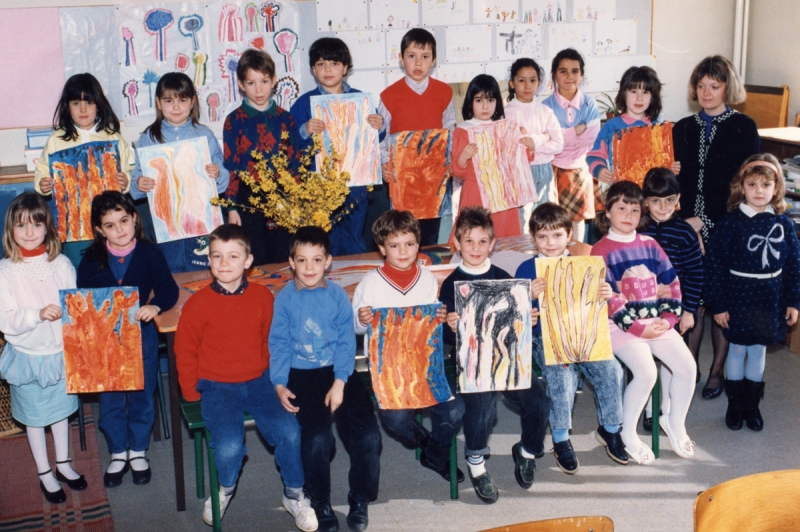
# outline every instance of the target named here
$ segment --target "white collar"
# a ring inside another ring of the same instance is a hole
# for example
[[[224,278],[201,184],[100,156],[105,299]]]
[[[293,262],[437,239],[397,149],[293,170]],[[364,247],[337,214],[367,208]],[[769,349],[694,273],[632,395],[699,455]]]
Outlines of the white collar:
[[[751,206],[747,205],[743,200],[739,205],[739,209],[747,216],[751,218],[757,214],[761,214],[754,210]],[[773,207],[768,204],[764,212],[766,213],[775,214]]]
[[[418,82],[412,79],[410,76],[406,75],[405,80],[408,85],[412,90],[418,94],[421,94],[425,92],[428,86],[430,76],[426,76],[422,81]]]
[[[613,230],[610,226],[607,236],[611,241],[629,243],[634,241],[636,237],[636,231],[633,231],[631,234],[625,235],[617,233]]]
[[[472,118],[472,119],[464,121],[463,124],[467,126],[484,125],[492,123],[492,119],[485,120],[481,120],[476,118]]]
[[[489,270],[491,266],[491,262],[488,256],[484,263],[480,266],[476,268],[469,267],[464,264],[463,257],[459,264],[459,268],[466,273],[474,276],[485,274]]]

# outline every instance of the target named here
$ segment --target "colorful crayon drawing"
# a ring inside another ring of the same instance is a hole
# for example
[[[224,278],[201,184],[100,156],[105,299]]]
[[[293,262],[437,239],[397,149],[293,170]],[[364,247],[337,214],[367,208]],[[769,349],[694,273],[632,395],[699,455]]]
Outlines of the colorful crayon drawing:
[[[452,180],[450,176],[451,154],[451,136],[447,129],[433,129],[435,130],[406,131],[393,134],[389,140],[389,162],[391,173],[386,178],[390,183],[392,207],[399,210],[408,210],[419,219],[428,219],[449,215],[452,211]]]
[[[107,190],[119,191],[120,187],[114,176],[120,172],[120,157],[118,141],[95,141],[56,152],[50,155],[50,172],[54,179],[53,186],[53,195],[57,212],[57,225],[62,243],[94,239],[91,223],[91,200],[97,195]]]
[[[259,10],[255,3],[250,3],[246,4],[245,9],[246,24],[245,31],[249,33],[256,33],[259,31],[258,26],[258,14]]]
[[[197,32],[204,26],[203,18],[197,14],[180,17],[178,27],[181,35],[192,38],[192,48],[195,52],[199,51],[199,44],[197,36]]]
[[[617,180],[633,181],[641,186],[647,171],[655,167],[664,167],[669,168],[674,160],[674,153],[671,121],[645,126],[624,129],[615,135],[612,142],[612,156],[613,172]]]
[[[445,376],[442,339],[442,323],[436,314],[441,303],[402,308],[384,308],[374,309],[373,318],[365,336],[365,350],[368,354],[372,384],[379,409],[412,409],[428,407],[449,400],[452,396]]]
[[[277,80],[275,87],[275,93],[278,100],[278,105],[284,109],[289,109],[299,95],[299,86],[297,82],[293,77],[285,76]]]
[[[195,66],[193,82],[196,86],[205,86],[207,78],[207,67],[208,55],[198,52],[192,54],[192,62]]]
[[[182,53],[176,54],[175,62],[175,66],[176,70],[184,74],[188,69],[191,63],[191,61],[188,56]]]
[[[219,110],[221,103],[221,98],[218,92],[210,92],[206,98],[206,101],[208,109],[208,118],[210,122],[216,122],[221,119],[221,115]]]
[[[243,40],[243,22],[240,13],[240,7],[236,4],[224,4],[221,10],[218,28],[218,40],[223,43],[230,42],[237,42]]]
[[[62,327],[67,388],[67,393],[87,393],[144,389],[144,380],[140,323],[134,318],[139,308],[139,293],[135,287],[111,287],[107,288],[59,290],[62,312]]]
[[[174,17],[171,11],[161,8],[156,8],[146,12],[144,20],[144,28],[147,33],[156,37],[156,44],[154,48],[155,58],[159,61],[165,61],[167,58],[167,50],[166,31],[174,22]]]
[[[298,44],[298,37],[296,33],[290,29],[284,28],[274,34],[273,41],[277,50],[284,58],[284,66],[287,73],[295,71],[291,55],[297,48]]]
[[[606,268],[602,257],[581,256],[551,258],[535,258],[537,276],[545,280],[547,288],[539,297],[540,317],[545,361],[545,365],[566,364],[613,359],[609,329],[607,301],[601,300],[598,294],[599,287],[606,279]]]
[[[347,94],[311,96],[310,103],[313,117],[323,121],[327,127],[323,133],[321,150],[316,156],[318,169],[322,167],[322,161],[335,151],[338,157],[338,169],[343,172],[348,172],[350,176],[349,187],[382,184],[380,164],[379,141],[379,132],[367,122],[368,115],[375,113],[374,99],[370,93],[349,93]]]
[[[133,44],[133,40],[134,36],[133,32],[127,27],[123,27],[121,30],[122,36],[125,43],[125,66],[136,66],[136,61],[135,52]]]
[[[153,109],[153,101],[152,86],[158,83],[159,77],[154,70],[148,68],[145,72],[143,76],[142,81],[148,87],[149,105]]]
[[[265,24],[265,31],[269,33],[275,32],[279,26],[279,20],[280,12],[282,9],[282,5],[278,2],[266,2],[261,5],[260,12],[261,16],[264,18]]]
[[[160,144],[139,149],[138,154],[143,174],[156,180],[155,188],[147,193],[152,216],[156,240],[160,243],[209,234],[212,230],[223,223],[220,208],[211,204],[211,198],[217,196],[216,183],[206,175],[205,166],[211,164],[211,160],[207,140],[204,136],[177,142]]]
[[[225,53],[218,58],[218,63],[222,72],[221,77],[228,80],[228,92],[229,102],[239,101],[239,90],[237,82],[237,70],[240,54],[233,49],[227,49]]]
[[[139,91],[138,86],[138,81],[134,79],[124,82],[122,90],[123,96],[128,100],[128,112],[130,116],[138,116],[138,109],[136,99]]]
[[[526,149],[520,142],[521,135],[514,119],[503,119],[484,125],[478,125],[467,128],[469,142],[478,145],[478,155],[472,158],[472,162],[484,206],[494,213],[518,207],[537,200],[537,192],[534,186]]]
[[[526,389],[531,387],[532,359],[531,302],[529,280],[503,280],[455,281],[455,310],[460,316],[457,326],[456,359],[459,392],[464,393]]]

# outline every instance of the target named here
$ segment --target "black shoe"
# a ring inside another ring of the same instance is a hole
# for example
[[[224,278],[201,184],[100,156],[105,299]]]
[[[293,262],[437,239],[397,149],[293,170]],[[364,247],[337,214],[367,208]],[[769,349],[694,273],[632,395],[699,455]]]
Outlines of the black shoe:
[[[129,469],[129,465],[127,460],[123,459],[115,459],[117,458],[111,460],[111,462],[124,462],[124,466],[119,472],[113,473],[106,472],[103,478],[105,488],[112,488],[121,485],[123,478],[125,474]]]
[[[444,446],[427,437],[422,448],[419,461],[421,465],[436,472],[442,476],[445,480],[450,481],[450,445]],[[457,468],[457,482],[462,483],[465,478],[463,472]]]
[[[518,483],[523,489],[527,489],[531,487],[534,481],[535,469],[536,471],[535,459],[529,459],[524,457],[521,452],[521,443],[516,443],[512,448],[512,456],[515,466],[514,471],[515,477]]]
[[[762,382],[752,381],[746,378],[744,381],[744,398],[742,414],[747,427],[754,431],[759,431],[763,430],[763,419],[760,412],[759,405],[760,401],[763,397],[765,384]]]
[[[349,527],[353,532],[363,532],[367,530],[368,522],[368,503],[361,503],[356,501],[349,492],[348,499],[350,509],[346,520]]]
[[[151,479],[151,474],[152,472],[149,466],[149,460],[142,456],[137,456],[129,460],[129,463],[135,460],[143,460],[148,463],[147,469],[139,471],[136,470],[131,467],[132,480],[133,484],[138,485],[144,485],[149,483]]]
[[[40,479],[40,488],[44,496],[47,501],[53,504],[59,504],[65,502],[67,497],[65,492],[63,488],[59,488],[56,492],[51,492],[47,490]],[[40,476],[45,475],[52,472],[49,468],[46,472],[40,473],[37,475]]]
[[[651,434],[653,426],[653,421],[652,417],[649,417],[645,415],[643,419],[643,430]]]
[[[702,392],[702,397],[705,399],[713,399],[717,397],[721,394],[723,390],[724,380],[722,376],[710,374],[705,387]]]
[[[334,512],[331,507],[330,502],[326,501],[318,503],[311,501],[311,505],[315,512],[318,522],[318,527],[317,532],[338,532],[339,528],[338,520]]]
[[[623,465],[627,465],[629,458],[621,438],[619,431],[615,433],[609,433],[603,426],[599,426],[596,433],[596,439],[601,445],[605,446],[607,454],[613,461]]]
[[[732,430],[740,430],[743,425],[744,380],[725,380],[725,392],[728,398],[728,406],[726,411],[725,422],[727,427]]]
[[[73,491],[81,491],[85,490],[88,486],[84,476],[80,475],[78,479],[68,479],[56,468],[55,477],[59,482],[64,483]],[[71,462],[71,460],[64,460],[66,461],[56,462],[58,464]]]
[[[497,501],[499,497],[499,493],[495,484],[487,472],[484,473],[474,478],[469,470],[469,476],[476,494],[480,500],[488,504],[492,504]]]
[[[562,442],[554,443],[553,451],[555,456],[557,465],[564,473],[572,475],[578,471],[579,467],[579,462],[569,439]]]

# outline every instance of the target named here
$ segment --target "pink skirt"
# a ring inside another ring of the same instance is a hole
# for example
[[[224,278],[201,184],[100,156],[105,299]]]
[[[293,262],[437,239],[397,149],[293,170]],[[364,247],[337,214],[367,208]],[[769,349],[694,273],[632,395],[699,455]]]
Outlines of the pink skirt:
[[[634,342],[642,342],[646,343],[667,340],[681,339],[680,335],[674,327],[657,338],[651,339],[646,339],[622,330],[613,320],[609,319],[609,325],[612,348],[614,352],[628,344]],[[646,325],[653,322],[656,318],[649,318],[638,321]]]

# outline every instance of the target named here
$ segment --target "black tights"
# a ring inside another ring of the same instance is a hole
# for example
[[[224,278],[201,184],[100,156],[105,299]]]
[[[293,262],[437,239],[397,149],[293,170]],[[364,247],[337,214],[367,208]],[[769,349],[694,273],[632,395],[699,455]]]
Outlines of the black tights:
[[[729,342],[725,337],[721,327],[714,321],[712,316],[712,327],[711,332],[713,351],[713,359],[710,371],[709,377],[715,377],[722,378],[724,374],[724,368],[729,346]],[[697,310],[696,326],[683,336],[696,361],[698,360],[700,346],[702,341],[704,330],[704,321],[705,307],[699,306]]]

